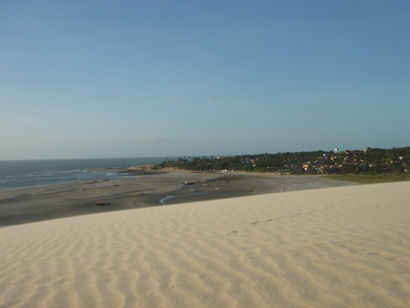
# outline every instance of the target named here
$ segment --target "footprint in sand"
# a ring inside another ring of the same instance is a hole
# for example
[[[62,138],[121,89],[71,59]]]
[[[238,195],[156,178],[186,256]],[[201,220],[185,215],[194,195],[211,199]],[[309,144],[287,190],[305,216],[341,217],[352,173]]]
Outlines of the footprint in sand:
[[[379,253],[377,252],[368,252],[368,255],[379,255]]]

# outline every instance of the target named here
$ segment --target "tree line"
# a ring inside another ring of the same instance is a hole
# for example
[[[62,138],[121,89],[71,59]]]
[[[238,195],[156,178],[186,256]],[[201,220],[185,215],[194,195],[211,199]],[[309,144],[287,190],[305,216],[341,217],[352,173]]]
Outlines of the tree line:
[[[184,157],[172,160],[168,160],[155,166],[156,169],[172,168],[176,168],[195,171],[244,171],[275,172],[285,174],[300,174],[304,173],[311,174],[352,173],[368,173],[372,174],[390,172],[403,173],[408,171],[410,161],[410,147],[388,149],[370,148],[359,150],[347,150],[339,152],[318,151],[302,152],[290,152],[271,154],[266,153],[262,154],[248,155],[226,156]]]

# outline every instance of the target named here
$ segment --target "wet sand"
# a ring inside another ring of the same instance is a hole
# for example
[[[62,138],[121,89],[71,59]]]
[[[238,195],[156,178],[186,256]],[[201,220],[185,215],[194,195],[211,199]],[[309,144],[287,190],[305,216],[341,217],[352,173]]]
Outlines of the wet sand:
[[[177,171],[172,171],[164,173],[146,173],[142,175],[130,176],[115,180],[49,185],[5,191],[0,191],[0,226],[7,226],[44,220],[72,216],[128,209],[167,205],[179,203],[199,201],[278,192],[321,188],[348,185],[350,183],[328,179],[320,176],[301,176],[247,173],[205,173]],[[103,202],[108,205],[95,205],[99,202]]]

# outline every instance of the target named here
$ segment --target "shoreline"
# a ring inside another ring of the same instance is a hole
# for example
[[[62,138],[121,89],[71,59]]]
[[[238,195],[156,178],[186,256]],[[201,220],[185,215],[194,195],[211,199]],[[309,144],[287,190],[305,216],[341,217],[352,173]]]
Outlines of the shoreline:
[[[220,199],[277,192],[349,185],[356,185],[346,182],[326,179],[322,177],[309,175],[307,176],[224,173],[191,172],[185,171],[174,170],[165,172],[142,175],[125,176],[117,179],[51,184],[4,191],[0,191],[0,227],[51,219],[104,212],[156,206],[163,206],[160,201],[168,196],[174,196],[165,200],[165,205],[170,205],[178,203],[193,202],[216,199]],[[96,203],[104,204],[106,206],[100,206]],[[191,183],[185,186],[184,182]]]

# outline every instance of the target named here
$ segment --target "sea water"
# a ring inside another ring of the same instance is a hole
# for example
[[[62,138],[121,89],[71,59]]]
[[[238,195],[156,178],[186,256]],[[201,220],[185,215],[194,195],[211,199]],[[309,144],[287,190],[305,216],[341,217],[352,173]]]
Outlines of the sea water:
[[[108,169],[123,168],[133,166],[159,163],[169,158],[163,157],[147,157],[145,158],[120,158],[98,159],[70,159],[48,160],[32,160],[10,161],[0,161],[0,190],[12,189],[31,186],[72,182],[92,180],[109,179],[118,178],[125,175]],[[101,169],[107,169],[102,172]]]

